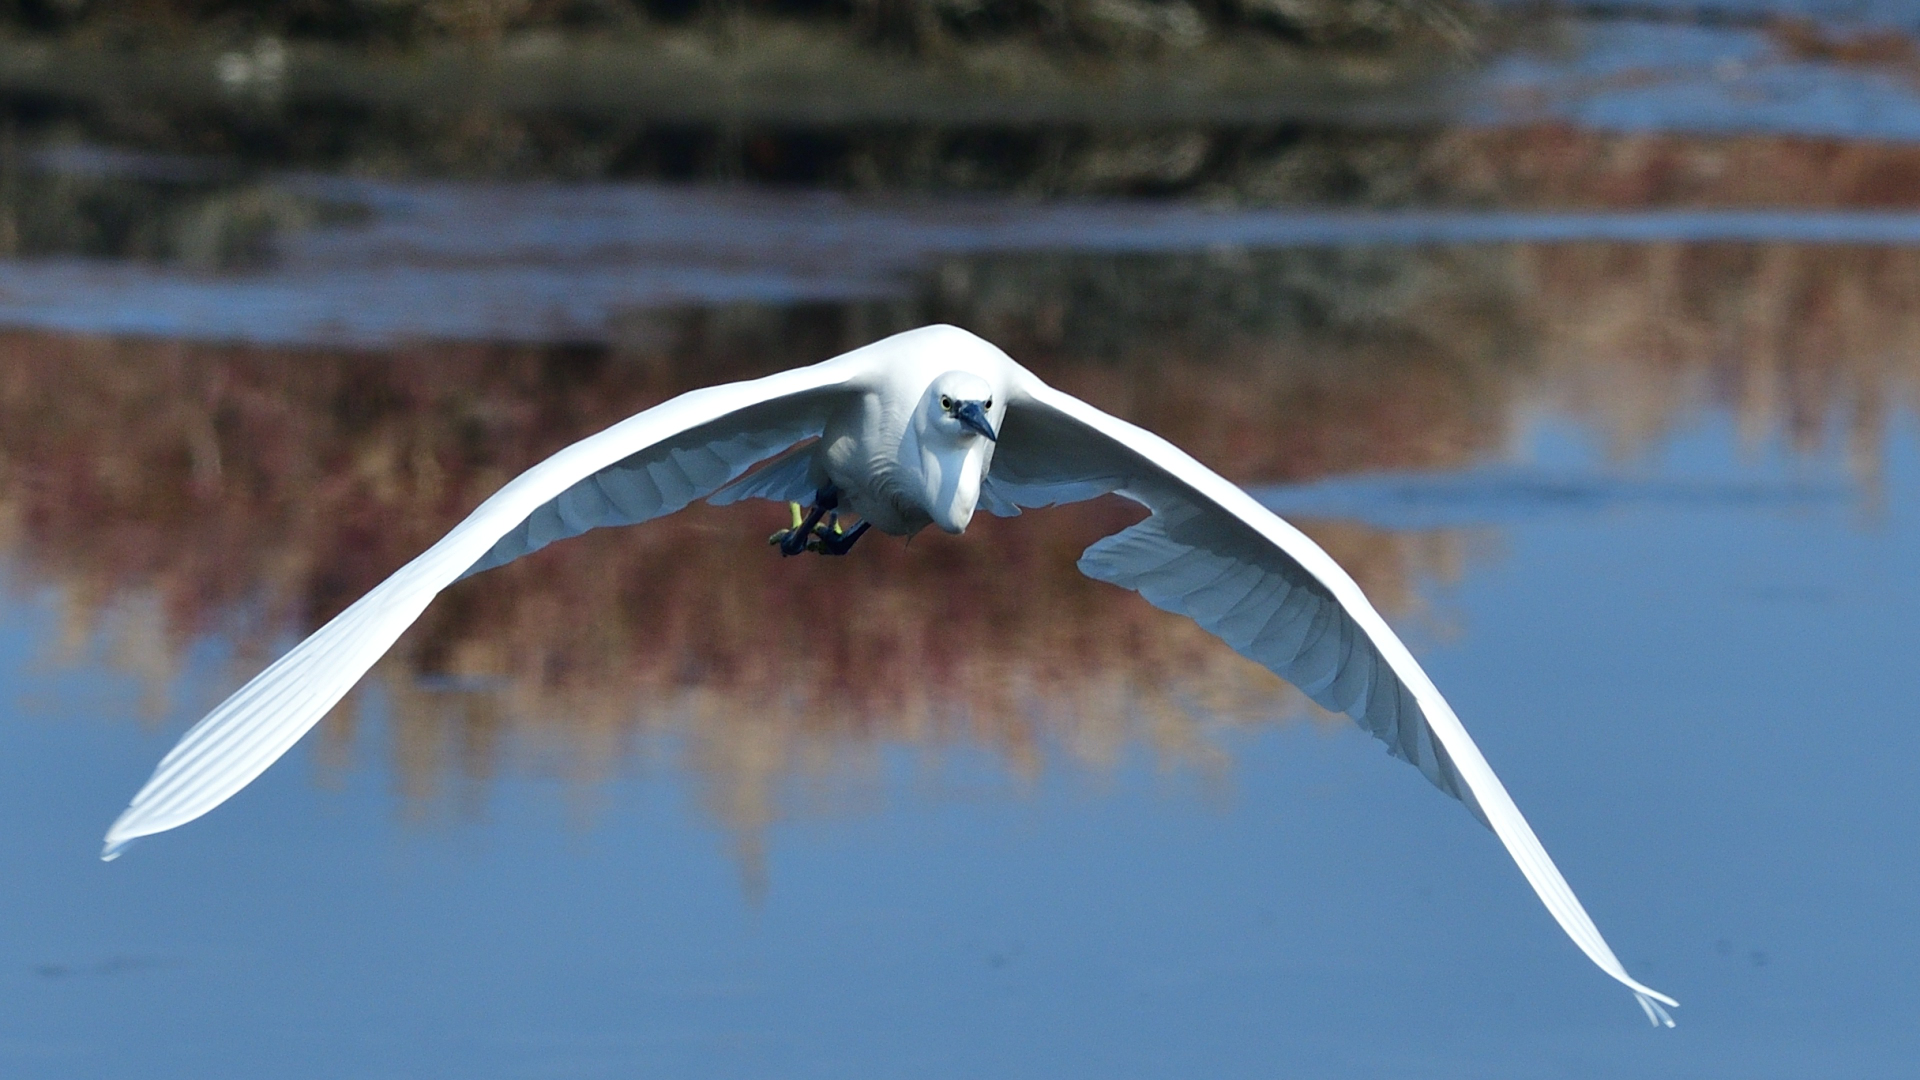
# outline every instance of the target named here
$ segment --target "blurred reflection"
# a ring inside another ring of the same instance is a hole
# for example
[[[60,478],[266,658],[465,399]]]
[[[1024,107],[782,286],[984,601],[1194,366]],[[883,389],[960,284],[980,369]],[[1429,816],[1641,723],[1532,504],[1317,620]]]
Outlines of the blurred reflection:
[[[1132,516],[1118,501],[979,523],[973,536],[878,545],[858,560],[780,560],[764,543],[785,509],[764,504],[693,511],[638,529],[592,534],[451,590],[401,644],[377,679],[394,713],[395,751],[408,794],[427,801],[448,778],[486,778],[511,747],[586,778],[615,766],[636,735],[681,735],[721,819],[746,829],[774,819],[777,781],[796,770],[843,774],[881,742],[984,745],[1030,775],[1048,744],[1098,766],[1139,742],[1167,761],[1214,769],[1222,759],[1209,734],[1217,725],[1275,719],[1300,707],[1282,686],[1187,623],[1077,574],[1078,552]],[[425,348],[359,356],[34,335],[0,337],[0,486],[18,580],[59,585],[70,651],[104,635],[113,661],[148,678],[156,707],[191,641],[216,632],[238,643],[234,680],[261,666],[286,635],[305,633],[418,551],[508,477],[562,444],[692,385],[751,375],[836,351],[837,313],[799,311],[731,321],[689,315],[676,337],[651,351]],[[1173,356],[1153,368],[1054,357],[1048,374],[1093,399],[1139,417],[1251,479],[1456,459],[1491,436],[1454,415],[1471,396],[1450,377],[1374,355],[1345,378],[1319,364],[1290,365],[1278,354],[1210,363]],[[1411,573],[1442,572],[1452,556],[1447,542],[1333,528],[1325,538],[1390,606],[1406,606]],[[1339,431],[1364,416],[1413,433],[1383,439]],[[326,739],[335,757],[353,736],[350,707],[329,723]]]
[[[1629,455],[1667,435],[1710,405],[1731,409],[1747,450],[1781,437],[1799,454],[1843,446],[1850,470],[1875,500],[1889,415],[1914,408],[1920,337],[1920,251],[1892,248],[1868,249],[1782,245],[1595,245],[1521,250],[1543,365],[1537,393],[1548,407],[1566,410],[1595,426],[1615,455]]]
[[[63,654],[105,645],[110,662],[143,677],[152,718],[195,713],[212,702],[169,702],[187,647],[209,634],[235,642],[234,683],[418,552],[506,479],[559,446],[682,390],[819,359],[906,323],[946,317],[988,333],[1057,384],[1161,432],[1242,483],[1300,480],[1359,470],[1453,467],[1502,452],[1517,414],[1546,405],[1591,421],[1620,455],[1642,450],[1706,407],[1735,408],[1746,436],[1815,449],[1843,430],[1859,473],[1872,478],[1889,410],[1912,399],[1920,252],[1779,246],[1569,246],[1446,252],[1326,252],[1255,258],[989,257],[948,264],[920,298],[875,306],[709,309],[660,316],[620,348],[425,346],[358,354],[14,333],[0,337],[0,535],[20,585],[53,585],[64,611]],[[590,781],[671,745],[700,778],[710,811],[735,831],[751,881],[760,828],[793,812],[791,777],[809,777],[830,809],[872,787],[883,745],[984,747],[1028,777],[1056,750],[1097,770],[1140,746],[1165,763],[1214,775],[1226,762],[1222,732],[1310,711],[1291,691],[1190,625],[1074,570],[1079,550],[1134,515],[1115,500],[977,523],[970,535],[866,545],[850,560],[780,559],[764,543],[785,512],[767,504],[697,509],[636,529],[596,532],[452,588],[369,681],[391,713],[392,752],[410,807],[484,796],[487,779],[509,765]],[[1459,574],[1473,537],[1456,533],[1396,534],[1338,522],[1310,529],[1415,638],[1438,629],[1417,609],[1420,582]],[[352,698],[322,727],[321,762],[344,768],[362,698]],[[1324,297],[1282,310],[1275,296]]]

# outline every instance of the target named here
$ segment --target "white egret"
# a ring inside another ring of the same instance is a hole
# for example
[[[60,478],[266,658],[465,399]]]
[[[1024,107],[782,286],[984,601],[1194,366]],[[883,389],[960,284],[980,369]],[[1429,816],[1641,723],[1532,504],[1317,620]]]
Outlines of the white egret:
[[[1668,1025],[1674,1000],[1635,981],[1619,962],[1446,701],[1348,574],[1309,538],[1169,442],[1045,384],[993,345],[961,329],[936,325],[904,333],[820,363],[755,380],[691,391],[565,448],[505,485],[440,540],[256,676],[185,734],[107,833],[104,858],[113,859],[135,838],[174,828],[207,813],[253,780],[317,724],[446,586],[592,528],[646,522],[704,497],[721,504],[749,497],[811,503],[806,515],[773,538],[785,554],[844,554],[868,529],[908,536],[930,524],[960,534],[978,507],[1000,515],[1116,492],[1149,508],[1151,516],[1090,546],[1078,563],[1084,574],[1134,590],[1161,608],[1185,615],[1331,710],[1348,714],[1492,829],[1561,927],[1598,967],[1632,990],[1651,1022]],[[851,531],[838,525],[842,510],[862,518]]]

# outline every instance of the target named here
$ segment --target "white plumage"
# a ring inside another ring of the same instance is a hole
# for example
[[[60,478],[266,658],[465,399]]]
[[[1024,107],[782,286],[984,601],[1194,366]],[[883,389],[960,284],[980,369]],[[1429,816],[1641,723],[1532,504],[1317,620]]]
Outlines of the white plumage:
[[[1137,591],[1156,606],[1185,615],[1331,710],[1346,713],[1492,828],[1560,926],[1600,968],[1632,990],[1651,1022],[1672,1026],[1664,1006],[1678,1003],[1629,977],[1444,698],[1349,576],[1306,536],[1167,441],[1050,387],[988,342],[957,328],[938,326],[907,332],[810,367],[684,394],[560,451],[507,484],[448,534],[254,678],[185,734],[107,833],[104,858],[113,859],[133,840],[192,821],[238,792],[291,747],[349,690],[446,585],[593,528],[638,523],[673,512],[702,497],[721,504],[748,497],[808,501],[827,491],[879,531],[907,535],[929,524],[960,533],[977,506],[999,515],[1116,492],[1151,509],[1150,517],[1089,547],[1078,564],[1091,577]]]

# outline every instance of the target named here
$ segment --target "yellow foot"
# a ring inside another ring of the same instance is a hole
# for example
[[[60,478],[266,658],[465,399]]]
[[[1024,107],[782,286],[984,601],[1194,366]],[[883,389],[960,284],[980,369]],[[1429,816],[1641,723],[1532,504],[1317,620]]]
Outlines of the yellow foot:
[[[805,525],[806,519],[800,503],[790,501],[789,505],[792,517],[791,527],[774,532],[768,539],[769,546],[779,546],[788,540]],[[814,534],[809,536],[806,550],[818,552],[823,548],[818,534],[822,526],[816,525]]]

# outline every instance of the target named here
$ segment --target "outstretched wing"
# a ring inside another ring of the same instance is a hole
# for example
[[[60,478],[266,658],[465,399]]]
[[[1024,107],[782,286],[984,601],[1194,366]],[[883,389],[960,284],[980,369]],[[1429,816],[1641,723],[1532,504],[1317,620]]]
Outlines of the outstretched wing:
[[[442,589],[458,579],[508,562],[555,541],[603,526],[637,523],[679,510],[740,476],[752,465],[822,430],[829,412],[854,392],[849,386],[864,367],[851,354],[814,366],[684,394],[565,448],[508,483],[441,539],[248,682],[184,735],[106,834],[103,858],[112,859],[133,839],[179,826],[201,816],[242,789],[296,743],[367,671]]]
[[[1001,514],[1115,492],[1149,507],[1150,517],[1089,547],[1078,564],[1088,576],[1137,591],[1156,606],[1190,617],[1242,654],[1287,679],[1325,708],[1346,713],[1493,829],[1551,914],[1594,963],[1631,989],[1653,1023],[1673,1025],[1662,1006],[1678,1003],[1629,977],[1447,702],[1347,573],[1313,541],[1171,443],[1027,376],[1008,402],[981,505]]]

